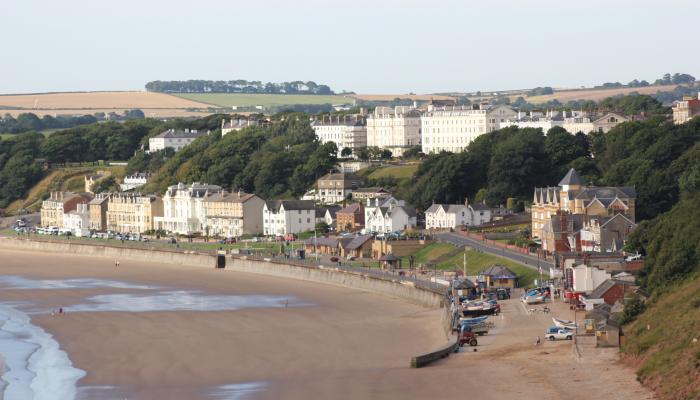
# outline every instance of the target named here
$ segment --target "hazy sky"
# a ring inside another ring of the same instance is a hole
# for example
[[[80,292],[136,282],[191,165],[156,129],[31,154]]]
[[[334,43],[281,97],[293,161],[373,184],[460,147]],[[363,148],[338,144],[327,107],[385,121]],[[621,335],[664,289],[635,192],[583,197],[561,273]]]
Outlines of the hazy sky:
[[[351,90],[363,93],[391,93],[494,90],[540,86],[573,87],[612,81],[628,82],[634,78],[653,80],[667,72],[686,72],[700,78],[700,0],[629,0],[485,0],[477,1],[357,0],[353,1],[315,0],[186,0],[2,0],[0,10],[0,93],[88,90],[139,90],[147,81],[199,79],[225,80],[242,79],[268,81],[311,80],[329,85],[335,90]]]

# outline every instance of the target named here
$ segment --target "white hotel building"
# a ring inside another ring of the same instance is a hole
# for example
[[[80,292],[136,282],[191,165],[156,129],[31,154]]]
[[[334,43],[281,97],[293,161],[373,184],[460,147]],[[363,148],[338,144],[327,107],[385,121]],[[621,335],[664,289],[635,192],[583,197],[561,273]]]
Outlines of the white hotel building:
[[[388,107],[376,107],[374,112],[367,117],[367,146],[375,146],[381,149],[387,149],[391,151],[393,156],[402,156],[404,151],[412,147],[421,145],[421,112],[414,107],[404,106],[398,106],[394,108]]]
[[[323,144],[330,142],[334,142],[338,149],[338,155],[339,157],[343,148],[349,148],[353,150],[353,155],[358,148],[367,147],[367,127],[365,117],[360,115],[347,115],[339,116],[327,116],[320,120],[313,121],[311,124],[319,140]]]
[[[206,216],[204,210],[203,201],[210,196],[221,191],[221,187],[216,185],[212,185],[195,182],[188,186],[181,183],[169,187],[163,197],[163,217],[154,217],[155,228],[178,234],[190,234],[203,231]]]
[[[462,152],[477,136],[494,131],[500,128],[502,123],[514,118],[518,114],[507,106],[498,106],[494,108],[485,105],[461,106],[450,106],[436,107],[431,105],[421,119],[422,125],[422,152],[426,154],[437,153],[442,151],[455,152]]]

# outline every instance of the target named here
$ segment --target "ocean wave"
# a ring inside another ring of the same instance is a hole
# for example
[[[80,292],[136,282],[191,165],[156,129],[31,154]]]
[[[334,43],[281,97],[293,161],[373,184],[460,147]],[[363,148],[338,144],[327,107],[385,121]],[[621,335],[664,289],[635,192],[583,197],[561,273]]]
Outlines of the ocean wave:
[[[73,400],[76,396],[77,381],[86,375],[81,369],[74,368],[67,354],[61,350],[57,341],[49,334],[39,327],[31,324],[31,320],[28,315],[12,307],[0,304],[0,352],[3,356],[5,369],[0,378],[4,383],[4,400]]]

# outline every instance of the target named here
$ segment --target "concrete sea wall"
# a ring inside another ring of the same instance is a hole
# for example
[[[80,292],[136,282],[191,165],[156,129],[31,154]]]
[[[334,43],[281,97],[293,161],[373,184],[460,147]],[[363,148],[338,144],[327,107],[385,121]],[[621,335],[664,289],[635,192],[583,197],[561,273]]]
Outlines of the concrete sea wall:
[[[428,308],[439,308],[445,305],[445,294],[430,288],[423,288],[413,282],[364,274],[337,268],[312,265],[299,265],[273,260],[264,260],[228,257],[226,270],[246,272],[322,283],[375,292],[397,297]],[[191,266],[205,268],[215,268],[216,259],[215,255],[174,250],[134,248],[73,242],[52,242],[10,238],[0,238],[0,248],[30,251],[83,255],[110,258],[115,260],[129,260]]]
[[[300,265],[267,259],[261,260],[242,257],[227,257],[226,270],[245,272],[321,283],[374,292],[399,298],[424,307],[433,309],[443,308],[441,327],[449,341],[447,345],[433,352],[413,357],[410,364],[414,367],[421,367],[448,356],[456,350],[456,338],[451,338],[450,313],[445,293],[429,287],[422,287],[420,283],[392,278],[365,274],[333,267],[326,267],[319,265]],[[128,260],[171,264],[205,268],[214,268],[216,264],[216,255],[161,249],[144,249],[82,243],[35,241],[31,240],[0,237],[0,249],[5,249],[52,253],[73,254],[110,258],[115,260]]]

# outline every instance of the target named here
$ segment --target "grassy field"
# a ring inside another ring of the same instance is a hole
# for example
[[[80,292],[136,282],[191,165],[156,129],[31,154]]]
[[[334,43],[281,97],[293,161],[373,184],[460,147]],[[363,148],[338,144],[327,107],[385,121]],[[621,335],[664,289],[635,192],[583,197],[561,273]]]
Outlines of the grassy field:
[[[554,94],[548,95],[525,97],[528,102],[535,104],[543,103],[554,100],[557,100],[563,103],[574,100],[588,100],[599,101],[609,97],[629,94],[633,92],[641,94],[654,94],[659,91],[663,92],[675,90],[676,85],[666,85],[664,86],[653,86],[634,88],[593,89],[559,90],[555,90]],[[513,100],[518,97],[516,95]]]
[[[374,179],[389,177],[400,179],[408,179],[412,178],[419,166],[416,162],[415,164],[401,165],[396,166],[390,165],[391,166],[382,167],[376,170],[369,174],[369,178]]]
[[[466,252],[467,264],[467,275],[475,275],[489,267],[496,264],[505,266],[512,270],[518,277],[519,284],[522,286],[528,286],[532,284],[535,279],[539,278],[539,273],[533,269],[529,268],[505,258],[477,251],[467,248]],[[416,258],[416,264],[432,264],[437,262],[437,269],[459,270],[463,270],[464,252],[461,251],[455,254],[456,247],[445,243],[433,243],[426,246],[412,255]],[[445,255],[454,254],[449,258],[444,260]]]
[[[272,94],[250,94],[228,93],[179,93],[172,96],[175,97],[195,102],[209,104],[221,107],[244,106],[261,106],[265,107],[291,105],[302,104],[307,105],[330,104],[347,104],[352,102],[352,99],[343,96],[329,95],[294,95]]]

